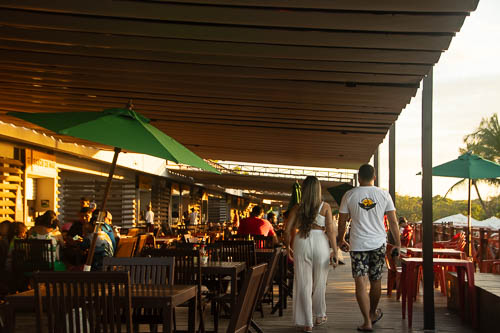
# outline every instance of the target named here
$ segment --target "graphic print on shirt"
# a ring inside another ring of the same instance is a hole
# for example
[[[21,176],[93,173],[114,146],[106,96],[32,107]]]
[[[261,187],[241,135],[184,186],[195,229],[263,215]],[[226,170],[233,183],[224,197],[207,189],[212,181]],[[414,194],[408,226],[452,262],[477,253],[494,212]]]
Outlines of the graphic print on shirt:
[[[377,203],[372,199],[368,198],[365,198],[358,203],[358,204],[361,208],[366,210],[367,211],[371,210],[372,209],[376,206]]]

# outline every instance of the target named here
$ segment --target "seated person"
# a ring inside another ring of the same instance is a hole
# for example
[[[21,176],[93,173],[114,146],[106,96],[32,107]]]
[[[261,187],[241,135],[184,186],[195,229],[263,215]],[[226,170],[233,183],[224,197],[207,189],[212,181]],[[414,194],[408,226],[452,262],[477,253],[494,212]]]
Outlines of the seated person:
[[[101,271],[104,257],[113,257],[114,253],[114,248],[110,238],[107,233],[103,231],[99,231],[97,237],[94,254],[91,267],[91,271]],[[87,223],[83,225],[83,231],[84,237],[82,242],[80,246],[82,250],[89,250],[94,233],[94,225],[91,223]]]
[[[35,220],[35,226],[29,229],[28,234],[28,238],[35,239],[47,240],[51,240],[52,244],[52,249],[55,262],[60,260],[60,249],[64,243],[62,235],[57,229],[58,222],[57,217],[54,211],[49,210],[42,215],[38,216]]]
[[[106,223],[101,224],[101,230],[107,234],[113,246],[113,250],[116,250],[116,238],[117,238],[114,233],[114,231],[111,225],[112,223],[112,216],[110,212],[108,211],[104,211],[104,222]],[[91,220],[90,221],[91,224],[94,225],[98,218],[99,214],[100,211],[98,209],[93,211]]]
[[[240,221],[240,225],[238,229],[238,235],[254,235],[273,236],[273,243],[277,245],[278,241],[274,229],[270,222],[262,218],[264,212],[262,206],[254,206],[249,218],[246,218]]]
[[[89,223],[91,218],[92,218],[92,210],[88,207],[83,207],[80,209],[79,216],[79,220],[73,223],[69,229],[68,233],[70,237],[74,237],[78,235],[78,236],[83,237],[83,225]],[[62,227],[65,228],[65,226]]]

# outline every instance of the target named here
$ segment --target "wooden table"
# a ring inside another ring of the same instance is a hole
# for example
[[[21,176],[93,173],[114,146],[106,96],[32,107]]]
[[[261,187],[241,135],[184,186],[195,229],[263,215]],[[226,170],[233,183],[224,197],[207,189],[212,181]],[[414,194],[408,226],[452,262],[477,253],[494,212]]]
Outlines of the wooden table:
[[[476,298],[474,280],[474,267],[473,262],[467,260],[450,258],[434,258],[433,261],[434,266],[456,266],[459,283],[459,295],[461,307],[461,312],[462,318],[465,318],[465,306],[464,302],[465,298],[464,292],[465,282],[465,276],[467,276],[468,291],[472,305],[472,321],[474,326],[476,326],[475,302]],[[402,316],[405,320],[406,310],[408,311],[408,327],[411,328],[412,324],[413,299],[415,294],[416,278],[419,267],[423,265],[423,258],[413,257],[415,258],[401,258],[402,268],[401,282],[402,296]]]
[[[455,249],[439,248],[433,248],[433,256],[447,256],[459,259],[465,259],[465,253],[461,251]],[[423,252],[422,248],[416,248],[408,247],[410,248],[406,248],[407,254],[408,256],[421,257],[422,257],[422,252]]]
[[[193,285],[176,285],[172,286],[164,285],[131,285],[131,299],[133,308],[163,308],[163,331],[171,333],[173,329],[172,325],[173,321],[173,309],[177,306],[189,301],[188,332],[194,333],[196,325],[197,297],[197,287]],[[15,311],[22,310],[35,311],[35,300],[34,289],[29,291],[7,296],[7,300]],[[41,288],[42,297],[45,297],[45,290]]]
[[[202,275],[216,275],[220,277],[231,276],[231,305],[232,307],[236,304],[237,300],[237,278],[240,273],[246,270],[246,262],[232,262],[214,261],[210,261],[205,264],[201,264],[201,269]]]

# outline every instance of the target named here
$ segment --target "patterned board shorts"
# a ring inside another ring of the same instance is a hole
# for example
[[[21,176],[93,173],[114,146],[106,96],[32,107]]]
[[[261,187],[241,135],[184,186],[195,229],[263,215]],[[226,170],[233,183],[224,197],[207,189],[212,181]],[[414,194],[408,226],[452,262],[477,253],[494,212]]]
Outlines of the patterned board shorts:
[[[352,274],[354,278],[361,276],[364,276],[368,274],[370,281],[380,280],[382,276],[382,272],[385,262],[386,246],[385,244],[377,249],[369,251],[351,251],[350,254],[351,256]]]

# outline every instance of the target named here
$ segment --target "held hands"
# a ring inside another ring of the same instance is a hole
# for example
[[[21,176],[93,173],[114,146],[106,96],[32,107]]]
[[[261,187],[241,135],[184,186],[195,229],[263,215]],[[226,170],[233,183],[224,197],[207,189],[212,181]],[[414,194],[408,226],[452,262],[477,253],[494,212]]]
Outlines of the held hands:
[[[341,250],[345,252],[349,252],[350,249],[350,245],[344,240],[346,239],[341,239],[338,244],[338,246]]]
[[[392,250],[391,251],[391,256],[394,258],[399,258],[400,256],[400,246],[394,246]]]
[[[330,254],[330,264],[334,267],[332,268],[336,268],[338,265],[338,258],[335,252],[335,251],[332,250]]]

